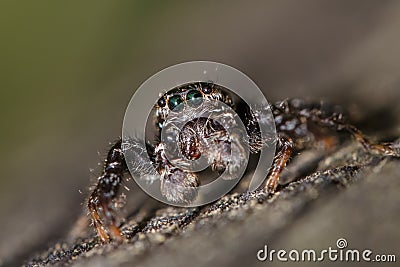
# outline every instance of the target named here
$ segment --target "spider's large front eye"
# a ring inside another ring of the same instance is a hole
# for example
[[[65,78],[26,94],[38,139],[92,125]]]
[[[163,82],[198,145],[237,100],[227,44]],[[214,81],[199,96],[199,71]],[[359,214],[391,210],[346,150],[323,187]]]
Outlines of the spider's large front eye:
[[[174,95],[168,99],[168,106],[171,111],[178,112],[182,110],[183,110],[184,106],[183,104],[183,100],[181,96],[179,95]]]
[[[190,90],[186,95],[186,100],[189,106],[193,107],[197,107],[200,106],[203,100],[202,94],[197,90]]]

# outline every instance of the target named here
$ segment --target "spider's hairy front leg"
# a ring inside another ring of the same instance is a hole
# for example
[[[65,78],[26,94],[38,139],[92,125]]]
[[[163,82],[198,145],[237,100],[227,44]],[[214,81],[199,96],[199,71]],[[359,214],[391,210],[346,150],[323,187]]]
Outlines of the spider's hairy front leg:
[[[265,190],[270,194],[274,193],[277,187],[279,180],[279,178],[282,172],[290,158],[292,154],[294,145],[293,140],[289,137],[282,135],[278,137],[277,152],[274,158],[272,168],[268,176],[265,186]]]
[[[119,242],[123,240],[122,234],[117,224],[116,209],[116,205],[115,201],[118,195],[123,175],[127,171],[127,167],[121,147],[121,140],[118,140],[110,149],[104,164],[102,175],[98,178],[98,182],[90,196],[87,205],[94,225],[101,241],[106,243],[113,239],[119,241]]]

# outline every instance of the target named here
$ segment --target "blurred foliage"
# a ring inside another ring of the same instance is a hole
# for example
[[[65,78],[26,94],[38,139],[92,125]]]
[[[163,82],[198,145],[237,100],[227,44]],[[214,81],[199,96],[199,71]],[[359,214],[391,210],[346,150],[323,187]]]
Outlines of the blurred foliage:
[[[2,34],[0,45],[1,67],[0,71],[1,93],[2,137],[0,141],[3,148],[8,145],[11,138],[23,142],[32,134],[42,134],[52,128],[47,120],[58,119],[62,120],[75,119],[76,113],[75,106],[82,107],[81,102],[90,104],[90,99],[95,95],[101,94],[106,88],[98,85],[106,83],[110,76],[115,76],[130,59],[121,51],[126,51],[128,47],[133,51],[146,44],[151,36],[151,23],[146,25],[147,29],[137,24],[147,16],[157,16],[152,10],[152,2],[122,1],[27,1],[23,4],[17,1],[2,1],[0,11],[0,30]],[[88,108],[77,112],[91,112]],[[50,111],[53,116],[42,116]]]

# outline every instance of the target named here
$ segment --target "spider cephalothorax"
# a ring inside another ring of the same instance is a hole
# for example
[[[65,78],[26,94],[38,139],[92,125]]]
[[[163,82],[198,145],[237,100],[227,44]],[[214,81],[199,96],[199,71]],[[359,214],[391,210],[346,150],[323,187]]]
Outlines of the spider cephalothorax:
[[[167,155],[170,148],[161,135],[162,131],[173,136],[172,140],[177,144],[175,148],[188,160],[195,160],[205,155],[212,170],[219,173],[226,170],[232,174],[242,163],[245,158],[242,154],[243,148],[242,136],[229,135],[227,127],[235,127],[233,117],[227,110],[231,109],[237,112],[245,127],[245,135],[249,149],[253,153],[259,152],[265,141],[261,138],[259,126],[257,122],[258,111],[254,110],[224,87],[210,82],[196,82],[182,85],[162,94],[154,106],[154,115],[151,124],[153,130],[150,137],[146,136],[145,147],[141,146],[139,141],[130,140],[130,144],[122,144],[120,139],[112,146],[105,162],[103,172],[89,198],[88,207],[91,217],[100,239],[104,242],[108,242],[112,239],[121,241],[123,237],[119,228],[118,215],[118,195],[122,177],[127,171],[123,147],[128,145],[135,156],[135,171],[130,173],[139,177],[153,176],[156,171],[161,179],[161,193],[167,199],[173,202],[191,201],[197,194],[196,188],[202,183],[196,173],[177,166]],[[280,175],[293,153],[309,148],[317,143],[322,133],[326,135],[328,130],[348,132],[369,152],[385,156],[400,157],[400,149],[392,143],[378,144],[372,143],[355,127],[346,122],[341,110],[334,106],[297,99],[279,101],[271,106],[261,108],[270,108],[272,112],[277,134],[275,138],[276,150],[274,161],[264,187],[267,194],[273,194],[277,187]],[[191,116],[196,113],[205,115],[207,111],[216,111],[218,120],[205,116]],[[169,127],[179,123],[181,119],[184,123],[179,127]],[[151,157],[151,163],[146,163],[143,157]],[[216,101],[222,103],[222,107],[215,105]]]

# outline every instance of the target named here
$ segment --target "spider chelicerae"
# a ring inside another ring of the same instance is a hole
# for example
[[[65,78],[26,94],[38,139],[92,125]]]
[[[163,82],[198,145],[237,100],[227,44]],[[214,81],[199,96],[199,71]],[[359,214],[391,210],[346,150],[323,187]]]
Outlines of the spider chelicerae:
[[[130,140],[130,143],[138,144],[134,149],[137,169],[130,175],[145,176],[151,175],[154,170],[161,176],[161,192],[164,197],[173,202],[181,202],[196,197],[196,189],[200,184],[197,174],[180,168],[171,163],[166,156],[167,145],[160,141],[159,137],[169,114],[180,111],[188,105],[193,109],[211,108],[206,103],[217,101],[221,102],[230,107],[238,113],[246,128],[250,152],[258,153],[264,144],[257,121],[257,111],[252,110],[247,104],[241,101],[222,86],[209,82],[197,82],[179,86],[163,94],[154,105],[154,119],[151,123],[155,129],[154,133],[155,137],[146,141],[146,147],[141,147],[138,141]],[[400,157],[400,148],[392,143],[373,143],[358,129],[347,122],[343,113],[338,107],[319,102],[308,101],[301,99],[291,99],[278,102],[269,106],[272,112],[276,128],[276,150],[274,160],[263,189],[271,195],[276,191],[281,173],[292,156],[300,151],[319,145],[329,146],[329,134],[325,130],[338,131],[345,131],[355,138],[368,152],[384,156]],[[123,236],[119,228],[118,213],[120,208],[119,193],[123,177],[128,171],[123,148],[125,144],[120,139],[111,146],[104,163],[102,174],[98,177],[98,181],[89,197],[87,204],[92,221],[102,242],[106,243],[112,240],[123,241]],[[203,156],[207,156],[212,170],[220,173],[227,169],[230,173],[244,160],[240,155],[236,155],[231,162],[226,161],[233,145],[241,146],[239,139],[229,135],[227,131],[218,121],[200,117],[187,122],[179,133],[178,146],[182,155],[188,160],[195,160]],[[151,166],[142,158],[151,157]]]

